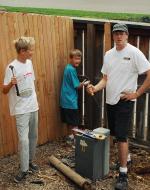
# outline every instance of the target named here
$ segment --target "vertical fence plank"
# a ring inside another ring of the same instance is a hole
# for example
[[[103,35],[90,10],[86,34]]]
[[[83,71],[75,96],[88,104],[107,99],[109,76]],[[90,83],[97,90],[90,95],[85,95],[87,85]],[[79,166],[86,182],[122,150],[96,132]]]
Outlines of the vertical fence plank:
[[[130,29],[129,32],[129,40],[128,38],[129,43],[136,47],[137,47],[137,35],[133,35],[132,32],[130,35]]]
[[[3,140],[3,128],[2,130],[3,125],[3,121],[2,117],[3,119],[2,111],[0,113],[0,156],[4,155],[4,151]],[[2,51],[4,48],[2,44],[3,34],[2,30],[1,29],[0,44],[0,50],[1,54],[0,59],[1,66],[1,70],[4,70],[3,64],[4,54],[2,54]],[[2,91],[0,91],[0,101],[1,99],[0,104],[0,108],[2,109],[3,107],[2,99],[3,95],[2,96]],[[1,75],[0,76],[0,86],[2,86],[3,82],[3,75],[5,74]],[[0,14],[0,28],[2,28],[2,14]]]
[[[104,52],[103,50],[104,54],[109,50],[112,48],[112,36],[111,25],[112,27],[111,23],[105,23],[104,26]],[[104,127],[107,127],[107,117],[106,106],[106,102],[105,104],[106,100],[106,90],[103,90],[103,99],[104,103],[103,101],[104,111],[103,115],[104,117],[102,122],[102,126]]]
[[[102,77],[101,69],[103,64],[103,56],[104,44],[102,43],[104,40],[104,35],[103,26],[100,26],[96,28],[95,41],[95,48],[94,55],[95,59],[94,64],[94,84],[97,84],[100,80]],[[95,128],[101,127],[103,126],[102,115],[103,108],[102,95],[102,91],[98,92],[97,92],[95,96],[94,107],[95,107],[94,114],[95,118],[93,118],[93,124]]]
[[[146,94],[143,95],[139,98],[137,100],[137,105],[136,120],[136,138],[139,138],[140,140],[144,140],[144,134],[145,118],[145,112],[146,100],[145,102],[146,98]]]
[[[148,114],[147,127],[147,140],[150,144],[150,98],[149,96],[148,105]]]
[[[112,40],[111,35],[112,37],[111,32],[112,34],[111,29],[111,23],[105,23],[104,26],[104,52],[105,52],[111,49],[112,45],[111,41],[112,43]]]
[[[2,107],[2,111],[3,109],[2,115],[4,123],[7,123],[7,125],[8,126],[2,127],[3,140],[3,144],[5,148],[4,149],[4,154],[6,154],[8,152],[12,153],[13,147],[12,138],[13,137],[9,135],[11,135],[12,129],[11,123],[10,116],[5,114],[8,110],[8,103],[7,103],[4,101],[3,100]],[[5,69],[6,64],[8,64],[9,63],[10,55],[8,51],[9,51],[9,34],[7,20],[7,13],[4,13],[1,18],[2,18],[2,34],[3,32],[2,38],[3,54],[4,52],[2,64],[3,64],[3,69]]]
[[[95,47],[95,26],[92,24],[87,24],[87,64],[85,66],[86,74],[89,78],[92,83],[94,82],[94,65],[95,59],[94,55]],[[93,116],[94,112],[93,107],[94,100],[91,98],[94,98],[89,96],[89,95],[86,95],[86,105],[85,103],[86,113],[85,111],[86,116],[85,121],[87,128],[92,129],[94,128],[93,123]]]
[[[140,140],[144,140],[146,130],[145,129],[146,125],[145,121],[146,123],[146,107],[147,109],[146,102],[147,104],[146,99],[146,93],[141,96],[141,97],[137,99],[136,120],[136,137],[140,139]],[[148,42],[147,37],[141,36],[140,35],[139,48],[143,53],[144,53],[147,58],[148,58],[149,54],[149,40]],[[139,88],[143,83],[144,81],[146,76],[144,74],[140,76],[139,77],[138,82]]]

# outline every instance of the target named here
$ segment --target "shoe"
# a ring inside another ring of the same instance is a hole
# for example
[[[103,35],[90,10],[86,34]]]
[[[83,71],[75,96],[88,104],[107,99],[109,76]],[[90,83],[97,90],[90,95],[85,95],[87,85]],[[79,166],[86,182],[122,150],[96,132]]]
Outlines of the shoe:
[[[24,172],[20,171],[16,177],[15,175],[14,181],[17,183],[21,182],[24,178],[25,179],[28,173],[28,171]]]
[[[117,161],[113,166],[112,165],[110,169],[113,170],[119,171],[120,166],[120,162]],[[130,168],[131,167],[133,162],[132,161],[132,160],[128,161],[127,162],[127,167]]]
[[[66,138],[66,143],[70,145],[74,144],[74,137],[75,136],[71,135],[67,137]]]
[[[122,173],[120,172],[116,182],[115,189],[116,190],[127,190],[128,188],[128,177],[126,173]]]
[[[29,164],[29,172],[38,172],[39,171],[39,167],[35,164],[34,165],[31,161]]]

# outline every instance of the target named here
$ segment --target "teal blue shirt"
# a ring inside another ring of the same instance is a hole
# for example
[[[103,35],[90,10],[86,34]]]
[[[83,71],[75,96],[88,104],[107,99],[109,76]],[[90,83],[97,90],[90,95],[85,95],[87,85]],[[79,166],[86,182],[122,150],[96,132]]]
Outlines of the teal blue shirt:
[[[80,84],[77,74],[76,68],[71,65],[72,64],[67,64],[64,71],[63,79],[61,89],[60,101],[60,105],[62,108],[73,109],[78,109],[78,90],[77,88]]]

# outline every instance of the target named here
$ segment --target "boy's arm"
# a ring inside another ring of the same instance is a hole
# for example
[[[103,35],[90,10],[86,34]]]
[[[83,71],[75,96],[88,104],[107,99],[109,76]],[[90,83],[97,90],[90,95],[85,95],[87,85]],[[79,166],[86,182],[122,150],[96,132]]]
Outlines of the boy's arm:
[[[80,81],[79,87],[78,85],[77,89],[81,89],[84,85],[85,81],[81,82]]]
[[[101,90],[105,88],[106,87],[107,79],[107,75],[103,75],[103,77],[99,82],[98,84],[94,86],[91,84],[88,85],[87,88],[86,87],[88,93],[92,95],[94,95],[95,92],[96,94],[96,92]]]
[[[94,93],[103,89],[106,87],[107,79],[107,75],[103,75],[103,77],[99,82],[98,84],[94,86]]]
[[[7,94],[14,85],[17,84],[17,80],[16,77],[12,77],[11,80],[7,85],[3,85],[3,93],[6,94]]]

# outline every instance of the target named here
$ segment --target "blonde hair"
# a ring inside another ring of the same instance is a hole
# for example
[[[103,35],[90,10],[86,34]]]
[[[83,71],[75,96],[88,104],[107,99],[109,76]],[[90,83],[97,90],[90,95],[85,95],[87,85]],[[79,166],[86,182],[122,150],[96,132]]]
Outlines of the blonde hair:
[[[21,37],[15,40],[14,41],[15,48],[18,54],[19,53],[20,53],[21,50],[25,50],[26,51],[32,47],[35,43],[35,41],[33,37]]]
[[[82,52],[78,49],[74,49],[70,51],[69,57],[72,58],[75,56],[80,57],[82,57]]]

